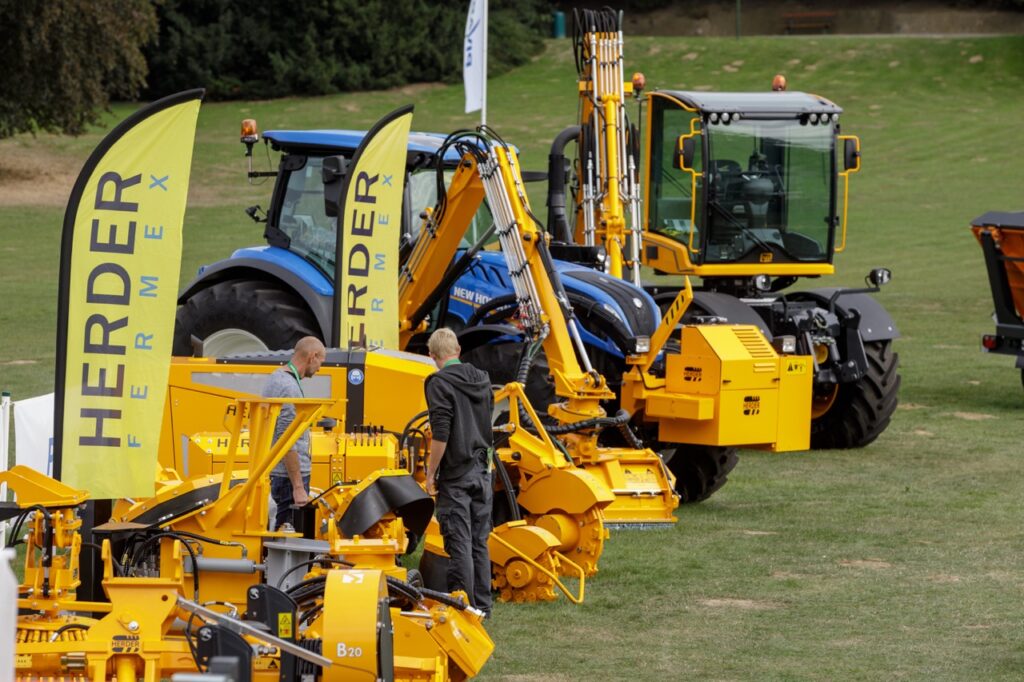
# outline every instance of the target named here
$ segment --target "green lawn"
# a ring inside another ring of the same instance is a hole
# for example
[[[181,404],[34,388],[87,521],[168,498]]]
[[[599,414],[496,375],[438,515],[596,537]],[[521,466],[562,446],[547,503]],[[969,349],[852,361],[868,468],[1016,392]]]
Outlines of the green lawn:
[[[852,180],[849,245],[830,284],[859,285],[869,267],[890,266],[895,278],[878,297],[897,319],[903,380],[901,405],[889,430],[864,451],[777,455],[745,452],[728,485],[706,503],[679,511],[679,524],[669,531],[615,531],[583,604],[499,606],[489,628],[498,646],[483,678],[492,680],[665,679],[763,680],[846,679],[1010,680],[1024,677],[1024,573],[1020,570],[1024,487],[1024,390],[1011,358],[981,354],[977,337],[994,329],[981,252],[968,231],[969,220],[987,210],[1021,210],[1024,91],[1024,38],[810,38],[627,39],[627,72],[643,70],[651,87],[764,91],[777,71],[786,73],[791,88],[823,94],[844,107],[843,130],[862,136],[864,170]],[[103,131],[79,138],[25,137],[0,142],[0,385],[20,399],[51,390],[59,233],[69,183]],[[410,100],[416,104],[415,130],[448,131],[475,123],[474,115],[462,115],[462,87],[416,86],[401,90],[301,100],[213,104],[201,109],[182,277],[237,247],[260,242],[261,229],[241,213],[251,203],[267,204],[269,186],[247,186],[237,123],[254,116],[262,127],[366,127],[385,112]],[[552,136],[575,120],[575,77],[570,44],[562,40],[526,67],[490,81],[489,124],[520,148],[528,168],[544,169]],[[12,193],[12,182],[34,177],[25,167],[44,169],[37,192]],[[107,121],[119,120],[133,107],[118,105]]]

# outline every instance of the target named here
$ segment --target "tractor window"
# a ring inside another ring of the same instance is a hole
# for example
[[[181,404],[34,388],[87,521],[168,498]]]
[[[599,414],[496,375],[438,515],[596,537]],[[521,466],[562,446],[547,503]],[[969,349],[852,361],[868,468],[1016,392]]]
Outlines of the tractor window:
[[[301,169],[290,171],[278,220],[278,228],[290,238],[289,250],[309,260],[326,273],[333,276],[336,250],[336,220],[327,217],[324,207],[324,196],[321,171],[322,159],[311,155]]]
[[[710,161],[708,167],[708,237],[704,258],[705,263],[739,262],[824,261],[828,256],[832,214],[833,130],[830,125],[802,125],[796,120],[743,120],[709,124]]]
[[[677,164],[676,152],[679,136],[691,132],[691,123],[696,114],[682,109],[673,104],[655,98],[652,123],[652,151],[649,205],[650,218],[649,223],[650,229],[685,244],[690,244],[690,232],[697,228],[702,220],[700,204],[703,181],[703,150],[699,136],[697,140],[693,167],[697,174],[696,212],[693,209],[695,198],[692,194],[692,179],[690,173],[681,170]],[[694,234],[693,245],[700,243]]]
[[[413,228],[418,236],[422,221],[420,216],[426,208],[434,208],[437,203],[437,190],[436,171],[432,169],[424,169],[411,175],[409,179],[409,190],[408,194],[411,202]],[[477,242],[490,227],[493,221],[491,213],[485,200],[477,211],[462,237],[459,248],[468,248]],[[449,184],[454,174],[454,169],[444,171],[445,185]],[[487,244],[498,244],[497,235],[492,235]]]

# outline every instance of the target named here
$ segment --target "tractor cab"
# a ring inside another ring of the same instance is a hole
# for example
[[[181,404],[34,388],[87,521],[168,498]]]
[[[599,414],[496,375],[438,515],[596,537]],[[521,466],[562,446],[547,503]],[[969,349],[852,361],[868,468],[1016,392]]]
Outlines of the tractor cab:
[[[649,98],[646,150],[644,262],[657,270],[708,277],[757,275],[792,276],[832,274],[832,254],[843,249],[845,238],[846,176],[859,169],[859,142],[855,137],[839,135],[840,107],[823,98],[799,92],[723,93],[680,91],[656,91]]]
[[[313,265],[326,276],[334,276],[336,254],[336,217],[325,203],[324,185],[348,163],[367,131],[343,130],[320,130],[316,131],[269,131],[264,134],[265,141],[281,154],[277,179],[267,215],[264,236],[270,246],[287,250]],[[445,139],[442,134],[410,133],[407,151],[405,194],[403,202],[401,251],[404,255],[414,240],[421,224],[421,211],[436,204],[438,188],[436,169],[437,155]],[[473,243],[490,225],[490,217],[485,205],[475,217],[464,238],[465,243]],[[461,157],[453,147],[443,153],[446,181],[452,174]]]

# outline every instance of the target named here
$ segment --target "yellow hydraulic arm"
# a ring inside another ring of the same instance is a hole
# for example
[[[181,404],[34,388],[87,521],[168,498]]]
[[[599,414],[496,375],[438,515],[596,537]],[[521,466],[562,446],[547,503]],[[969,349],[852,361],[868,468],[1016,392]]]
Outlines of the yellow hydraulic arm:
[[[488,151],[467,152],[452,178],[447,194],[429,214],[408,262],[400,275],[400,326],[403,346],[424,325],[413,323],[409,317],[442,280],[445,271],[436,264],[451,262],[466,227],[486,196],[494,215],[497,231],[516,293],[521,321],[534,338],[544,338],[544,348],[555,379],[556,394],[571,399],[574,418],[561,419],[568,422],[605,415],[597,401],[614,397],[602,377],[591,369],[573,318],[567,319],[564,310],[571,310],[564,296],[556,292],[548,272],[550,265],[543,233],[538,230],[527,203],[516,153],[509,147],[495,143]],[[581,367],[577,352],[587,368]]]
[[[640,285],[640,251],[642,236],[639,187],[635,157],[629,151],[629,132],[625,112],[626,97],[633,92],[633,82],[624,82],[623,63],[623,39],[620,13],[606,9],[601,11],[583,10],[576,13],[576,26],[583,31],[576,39],[576,58],[578,71],[580,148],[577,172],[580,180],[577,198],[577,237],[587,246],[604,245],[607,252],[606,269],[612,275],[621,279],[628,267],[633,284]]]
[[[402,275],[400,294],[406,312],[423,304],[412,295],[434,290],[444,277],[436,263],[449,263],[470,219],[486,195],[516,298],[516,320],[532,341],[531,348],[543,346],[554,383],[554,391],[563,401],[550,405],[547,412],[562,425],[563,440],[574,461],[588,469],[615,495],[615,501],[604,511],[610,521],[647,523],[674,522],[672,511],[679,501],[672,489],[671,476],[653,450],[638,448],[604,448],[597,444],[598,427],[610,424],[601,402],[615,398],[604,377],[592,367],[566,295],[557,276],[547,248],[547,239],[531,212],[516,151],[498,139],[480,133],[472,145],[464,145],[464,158],[451,181],[448,193],[428,219],[429,225],[422,231],[407,269]],[[399,323],[404,332],[418,327],[406,317]]]
[[[399,295],[400,347],[405,348],[413,335],[426,329],[426,323],[422,320],[412,320],[418,309],[439,284],[445,273],[438,263],[448,263],[459,247],[465,226],[469,224],[484,199],[484,190],[476,171],[476,160],[468,153],[460,164],[451,182],[446,195],[441,199],[437,207],[427,209],[427,217],[411,253],[399,276]],[[463,229],[452,229],[456,225]]]

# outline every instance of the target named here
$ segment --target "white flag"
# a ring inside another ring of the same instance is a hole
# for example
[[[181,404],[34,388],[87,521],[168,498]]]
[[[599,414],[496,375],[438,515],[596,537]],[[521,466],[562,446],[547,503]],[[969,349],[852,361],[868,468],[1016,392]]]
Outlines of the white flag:
[[[24,465],[48,476],[53,476],[53,435],[54,393],[16,401],[14,405],[16,464]]]
[[[471,0],[466,25],[464,47],[464,67],[465,113],[482,110],[482,122],[485,123],[486,111],[487,44],[487,0]]]

